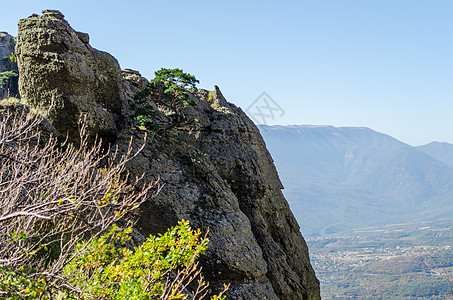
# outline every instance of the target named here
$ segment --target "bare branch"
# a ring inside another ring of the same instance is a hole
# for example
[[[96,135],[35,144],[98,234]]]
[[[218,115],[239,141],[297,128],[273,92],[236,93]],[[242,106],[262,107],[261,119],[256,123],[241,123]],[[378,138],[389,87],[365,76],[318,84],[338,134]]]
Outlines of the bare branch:
[[[30,116],[24,108],[4,109],[0,108],[0,228],[0,265],[13,268],[26,265],[41,270],[54,286],[67,285],[59,275],[62,269],[75,254],[74,246],[82,240],[91,240],[106,230],[114,223],[120,221],[160,190],[157,182],[140,183],[141,189],[136,188],[142,178],[130,178],[126,171],[126,164],[144,148],[132,149],[132,140],[125,154],[120,154],[116,148],[104,153],[100,141],[90,146],[87,137],[84,133],[84,122],[81,126],[81,139],[79,148],[69,144],[61,145],[53,135],[41,133],[38,128],[43,118]]]

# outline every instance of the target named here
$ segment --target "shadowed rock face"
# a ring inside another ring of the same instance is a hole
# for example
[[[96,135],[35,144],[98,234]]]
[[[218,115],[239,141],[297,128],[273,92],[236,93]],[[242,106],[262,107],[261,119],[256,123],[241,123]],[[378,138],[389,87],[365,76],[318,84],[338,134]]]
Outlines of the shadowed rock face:
[[[198,105],[185,109],[185,115],[199,119],[199,128],[192,131],[173,129],[162,134],[149,133],[144,150],[127,167],[132,176],[143,174],[146,181],[159,179],[163,186],[161,192],[143,205],[137,226],[144,235],[162,232],[182,218],[190,220],[193,226],[209,232],[210,241],[206,255],[202,258],[203,270],[213,292],[221,289],[223,283],[232,283],[227,294],[228,299],[319,299],[319,283],[309,262],[308,251],[297,224],[281,192],[282,187],[271,158],[257,128],[240,109],[227,102],[217,87],[213,92],[201,90],[191,96]],[[27,94],[27,103],[42,110],[56,120],[59,114],[73,118],[85,111],[85,102],[95,108],[104,107],[105,119],[125,120],[122,124],[128,124],[127,104],[147,82],[137,71],[123,70],[123,80],[116,85],[118,98],[112,97],[112,91],[90,91],[100,79],[95,74],[108,74],[118,83],[116,78],[122,75],[108,54],[102,54],[100,61],[110,62],[101,65],[90,47],[79,36],[57,12],[44,12],[44,16],[34,16],[21,21],[19,28],[20,58],[19,63],[23,77],[20,81],[22,91]],[[132,136],[135,148],[143,143],[144,131],[115,125],[116,144],[124,152]],[[77,59],[87,62],[93,72],[93,78],[84,73],[71,72],[68,63]],[[30,35],[37,27],[42,37],[36,40]],[[82,88],[73,82],[86,82],[88,87]],[[61,131],[68,127],[58,128],[60,122],[54,121],[53,125]],[[199,157],[190,155],[200,152],[208,154]],[[59,77],[58,81],[51,81],[50,75]],[[96,132],[97,127],[92,125],[92,133]],[[67,51],[74,48],[87,50]],[[48,75],[37,74],[43,70]],[[68,104],[60,107],[58,103]]]

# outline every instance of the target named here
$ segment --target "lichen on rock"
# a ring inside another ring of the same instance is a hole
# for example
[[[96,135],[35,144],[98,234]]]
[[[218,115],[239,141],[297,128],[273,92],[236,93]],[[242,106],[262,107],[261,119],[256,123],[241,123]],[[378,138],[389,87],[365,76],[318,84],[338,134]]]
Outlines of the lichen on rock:
[[[60,134],[66,134],[75,141],[78,137],[77,126],[80,117],[87,116],[87,133],[92,136],[96,135],[110,141],[114,141],[119,131],[124,125],[124,118],[122,111],[125,101],[122,92],[122,84],[121,71],[117,60],[109,54],[92,48],[88,43],[88,35],[73,30],[60,12],[53,10],[44,10],[42,16],[34,15],[19,22],[19,31],[16,48],[16,54],[18,59],[20,76],[20,93],[25,103],[38,109],[58,130]]]

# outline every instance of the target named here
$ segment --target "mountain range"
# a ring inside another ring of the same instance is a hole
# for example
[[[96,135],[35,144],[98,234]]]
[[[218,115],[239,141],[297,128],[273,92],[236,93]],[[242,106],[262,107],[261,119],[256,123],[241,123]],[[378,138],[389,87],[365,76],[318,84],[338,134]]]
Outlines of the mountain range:
[[[342,127],[303,125],[297,126],[274,126],[260,125],[259,129],[274,160],[284,187],[284,193],[301,227],[302,234],[308,237],[336,233],[353,229],[406,222],[414,222],[450,218],[453,214],[453,145],[436,142],[416,147],[403,143],[388,135],[363,127]]]
[[[424,145],[415,147],[417,148],[417,149],[422,151],[442,162],[443,162],[451,166],[453,166],[453,145],[445,142],[431,142],[431,143]]]

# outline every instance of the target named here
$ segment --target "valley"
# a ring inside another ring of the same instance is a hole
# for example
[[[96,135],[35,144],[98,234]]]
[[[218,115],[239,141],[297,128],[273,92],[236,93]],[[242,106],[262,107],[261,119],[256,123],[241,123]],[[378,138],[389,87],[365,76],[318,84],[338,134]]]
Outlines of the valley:
[[[453,145],[445,143],[436,143],[415,147],[401,142],[389,136],[367,128],[302,125],[298,126],[260,126],[261,132],[274,160],[284,187],[283,191],[297,219],[310,250],[310,260],[321,283],[321,294],[323,299],[444,299],[447,294],[453,297],[446,275],[453,279]]]
[[[397,224],[371,228],[366,228],[345,233],[307,239],[311,254],[312,264],[321,283],[322,299],[445,299],[444,295],[451,295],[450,289],[446,274],[453,278],[453,220],[447,219],[433,222],[411,223]]]

